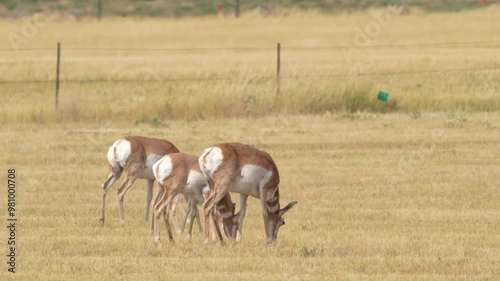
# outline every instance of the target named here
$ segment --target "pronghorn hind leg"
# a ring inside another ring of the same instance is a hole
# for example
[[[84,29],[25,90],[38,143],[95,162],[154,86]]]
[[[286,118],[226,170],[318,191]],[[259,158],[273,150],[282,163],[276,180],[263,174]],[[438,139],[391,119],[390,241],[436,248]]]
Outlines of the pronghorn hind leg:
[[[216,193],[212,191],[206,199],[203,205],[204,223],[204,243],[207,244],[209,240],[208,238],[209,236],[210,221],[209,220],[214,207],[212,203],[214,199]]]
[[[169,240],[172,241],[173,241],[173,236],[171,228],[169,221],[169,214],[168,210],[170,206],[168,205],[170,204],[166,204],[166,205],[163,209],[163,216],[164,220],[167,230],[169,236]]]
[[[184,229],[184,226],[181,228],[179,225],[177,217],[177,205],[182,196],[180,195],[182,194],[179,194],[175,196],[175,197],[172,201],[170,208],[172,220],[173,220],[175,231],[178,233],[182,233]]]
[[[223,243],[223,239],[220,228],[218,222],[218,220],[216,214],[216,209],[213,209],[212,215],[213,223],[213,224],[215,227],[216,232],[219,239],[221,243]]]
[[[218,204],[227,193],[227,192],[216,193],[214,200],[212,202],[212,209],[211,207],[212,213],[212,218],[216,231],[218,237],[221,242],[223,241],[223,236],[222,238],[221,230],[219,226],[216,214],[217,210],[216,206],[218,205]]]
[[[122,184],[118,190],[119,206],[119,211],[120,221],[123,225],[125,221],[124,214],[124,205],[123,207],[124,196],[128,189],[132,186],[135,181],[135,178],[133,177],[127,177],[127,178]]]
[[[170,207],[171,203],[178,193],[176,190],[179,190],[178,184],[174,182],[169,182],[171,183],[166,183],[163,185],[167,188],[165,188],[165,192],[164,213],[164,220],[168,233],[170,241],[173,241],[173,236],[171,228],[169,221],[169,219],[170,213],[169,215]]]
[[[102,226],[104,224],[105,216],[105,205],[106,197],[107,193],[112,186],[119,178],[121,176],[122,170],[118,171],[120,172],[110,172],[110,173],[105,181],[102,185],[103,192],[102,203],[101,215],[100,222]]]
[[[160,245],[160,231],[158,223],[161,215],[164,213],[166,197],[166,192],[164,192],[160,191],[157,196],[155,200],[155,203],[153,209],[153,215],[152,224],[153,228],[154,240],[157,245]]]
[[[162,198],[164,193],[164,189],[162,185],[159,184],[158,193],[155,198],[153,205],[152,217],[151,222],[151,232],[154,233],[154,226],[155,220],[154,222],[155,212],[155,206],[160,202]]]

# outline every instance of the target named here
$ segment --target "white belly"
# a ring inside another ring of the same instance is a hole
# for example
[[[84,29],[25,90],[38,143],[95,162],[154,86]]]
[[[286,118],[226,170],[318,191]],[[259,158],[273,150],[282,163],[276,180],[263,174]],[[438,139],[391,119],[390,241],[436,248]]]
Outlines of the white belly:
[[[241,176],[236,180],[231,188],[230,192],[240,193],[258,198],[259,198],[259,189],[263,187],[270,180],[272,176],[272,172],[262,167],[253,165],[245,165],[241,170]]]

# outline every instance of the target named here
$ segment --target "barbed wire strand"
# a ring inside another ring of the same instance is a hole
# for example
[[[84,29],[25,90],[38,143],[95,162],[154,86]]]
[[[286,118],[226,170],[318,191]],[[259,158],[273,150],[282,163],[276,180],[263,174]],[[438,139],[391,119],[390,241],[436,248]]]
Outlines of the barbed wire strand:
[[[414,70],[394,72],[362,73],[342,73],[318,75],[291,75],[289,76],[283,75],[279,77],[283,79],[320,78],[318,79],[353,76],[385,76],[398,75],[421,74],[437,73],[458,72],[492,71],[496,70],[500,70],[500,66],[493,67],[474,68],[454,69],[441,69],[419,70]],[[255,77],[238,78],[220,77],[178,78],[169,78],[153,80],[129,79],[72,79],[60,80],[60,83],[150,83],[179,82],[211,81],[235,81],[243,79],[257,80],[276,79],[276,76],[253,76]],[[0,80],[0,84],[19,84],[24,83],[28,84],[43,83],[56,83],[54,79],[49,80],[21,80],[17,81],[13,80]]]
[[[389,48],[412,47],[452,46],[482,45],[480,46],[484,47],[483,45],[496,44],[500,44],[500,40],[493,40],[491,41],[473,41],[451,42],[435,42],[406,44],[384,44],[376,45],[356,46],[347,44],[330,46],[305,47],[303,46],[282,46],[283,51],[291,50],[295,51],[300,50],[310,51],[325,50],[333,50],[351,48]],[[141,52],[156,52],[160,51],[175,52],[204,51],[257,51],[273,51],[277,49],[274,47],[216,47],[194,48],[106,48],[84,47],[63,47],[62,50],[67,51],[91,51],[114,52],[120,51]],[[56,47],[38,47],[36,48],[18,48],[20,49],[6,48],[0,49],[0,51],[37,51],[56,50]]]

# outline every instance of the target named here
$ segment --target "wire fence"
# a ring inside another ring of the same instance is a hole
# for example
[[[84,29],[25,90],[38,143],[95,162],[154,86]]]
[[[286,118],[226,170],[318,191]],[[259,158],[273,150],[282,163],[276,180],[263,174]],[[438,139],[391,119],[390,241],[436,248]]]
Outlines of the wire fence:
[[[226,51],[240,51],[249,52],[272,51],[276,49],[273,47],[250,47],[209,47],[187,48],[106,48],[84,47],[65,47],[63,51],[89,51],[112,52],[120,51],[137,52],[186,52],[201,51],[205,52]],[[492,40],[488,41],[472,41],[450,42],[436,42],[418,43],[384,44],[375,44],[362,46],[359,48],[366,49],[389,48],[420,47],[451,46],[451,47],[470,46],[484,47],[490,45],[490,47],[500,47],[500,40]],[[305,51],[340,50],[352,47],[345,44],[344,45],[322,46],[311,47],[297,46],[288,46],[282,50],[291,51]],[[55,47],[38,47],[34,48],[16,48],[18,49],[6,48],[0,49],[0,52],[5,52],[20,51],[24,52],[33,51],[53,51]]]
[[[276,51],[277,59],[276,63],[277,69],[276,75],[251,76],[244,78],[250,81],[269,81],[276,80],[276,91],[278,96],[280,92],[280,79],[298,79],[309,78],[322,79],[353,76],[385,76],[461,72],[496,71],[500,70],[500,64],[491,66],[477,67],[451,68],[410,70],[406,71],[396,71],[343,73],[292,75],[283,75],[280,73],[281,63],[280,57],[282,51],[305,52],[325,51],[338,52],[348,51],[352,48],[373,49],[410,48],[443,47],[492,48],[496,49],[500,47],[500,40],[491,40],[489,41],[436,42],[432,42],[409,44],[392,44],[370,45],[359,47],[345,45],[311,47],[295,46],[289,46],[282,49],[279,42],[276,48],[250,47],[216,47],[194,48],[106,48],[84,47],[65,47],[63,51],[80,52],[90,51],[97,52],[113,53],[120,52],[150,52],[154,53],[161,52],[185,53],[194,52],[214,53],[221,52],[243,52],[247,53],[256,52],[267,52]],[[59,83],[152,83],[185,82],[224,81],[238,81],[242,79],[241,77],[220,77],[216,75],[207,77],[151,77],[148,79],[119,78],[115,79],[110,78],[106,79],[59,79],[59,73],[57,73],[56,78],[39,80],[35,79],[17,80],[0,80],[0,84],[32,84],[55,83],[56,89],[56,106],[57,106]],[[43,47],[31,48],[18,49],[15,51],[25,52],[48,51],[55,51],[55,48]],[[57,72],[59,72],[61,47],[58,43],[57,54]],[[12,51],[12,49],[0,49],[0,52]]]
[[[187,78],[165,78],[153,80],[151,79],[147,80],[141,79],[69,79],[59,80],[60,83],[151,83],[178,82],[217,81],[236,81],[242,79],[227,77],[195,77],[191,78],[185,77]],[[500,70],[500,64],[499,66],[491,67],[462,68],[458,69],[432,69],[408,71],[386,72],[358,73],[354,74],[357,76],[385,76],[400,75],[425,74],[455,72],[466,72],[489,71]],[[350,73],[339,73],[337,74],[313,75],[281,75],[280,79],[316,78],[321,79],[326,78],[345,77],[351,75]],[[37,83],[55,83],[57,79],[51,79],[47,80],[33,80],[11,81],[0,81],[0,84]],[[271,80],[276,79],[276,76],[252,76],[249,80]]]

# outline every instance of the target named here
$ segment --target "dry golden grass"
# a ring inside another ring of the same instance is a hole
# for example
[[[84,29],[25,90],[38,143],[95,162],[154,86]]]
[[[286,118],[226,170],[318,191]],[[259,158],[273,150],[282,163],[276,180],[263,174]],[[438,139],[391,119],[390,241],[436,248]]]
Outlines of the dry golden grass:
[[[73,47],[125,48],[274,47],[279,40],[283,46],[283,76],[325,75],[350,72],[359,61],[362,72],[378,72],[499,66],[498,45],[446,46],[364,49],[353,54],[351,63],[338,51],[291,51],[286,46],[320,47],[352,42],[356,28],[373,20],[368,13],[328,17],[315,14],[301,14],[280,18],[261,18],[248,14],[240,20],[211,18],[172,20],[105,19],[100,25],[89,20],[75,21],[54,18],[23,47],[54,47],[59,40],[63,43],[62,79],[152,79],[235,76],[235,81],[140,83],[62,83],[59,112],[54,111],[52,83],[20,84],[0,84],[0,165],[4,180],[9,166],[18,170],[18,265],[16,275],[8,274],[3,261],[0,280],[230,280],[496,280],[500,274],[500,171],[498,71],[436,73],[408,75],[283,79],[281,99],[275,99],[275,80],[250,80],[254,77],[274,76],[276,58],[273,50],[247,53],[242,51],[203,52],[113,52],[64,50]],[[143,222],[145,183],[138,181],[125,196],[126,225],[120,226],[115,192],[108,193],[106,225],[99,225],[102,180],[107,176],[106,150],[115,139],[131,134],[168,138],[184,152],[200,154],[204,148],[217,142],[240,141],[270,152],[281,171],[281,204],[296,200],[300,203],[288,213],[276,246],[266,247],[258,201],[250,198],[242,243],[204,245],[200,234],[191,241],[177,234],[175,244],[168,243],[162,226],[163,248],[156,248],[147,223]],[[390,24],[370,41],[371,45],[500,40],[499,18],[487,10],[452,14],[422,14],[393,17]],[[55,50],[22,52],[0,51],[2,80],[33,80],[54,79]],[[386,90],[397,100],[396,113],[387,114],[350,111],[385,111],[385,104],[376,101],[377,90]],[[1,21],[0,34],[21,31],[22,22]],[[6,205],[6,192],[0,191],[1,211]],[[7,245],[3,241],[0,251],[5,260]],[[0,48],[10,48],[8,41],[1,40]],[[0,236],[7,238],[6,228],[1,226]]]
[[[18,264],[16,280],[107,280],[111,279],[130,280],[219,280],[235,278],[243,280],[421,280],[495,280],[500,274],[499,260],[500,190],[498,184],[500,115],[496,113],[434,114],[417,117],[404,114],[349,114],[313,116],[283,116],[243,119],[223,119],[169,122],[167,127],[156,128],[146,124],[133,125],[119,121],[99,125],[90,123],[51,124],[44,126],[22,124],[1,126],[2,167],[16,167],[18,175]],[[287,223],[280,231],[277,246],[266,247],[258,200],[250,199],[243,241],[239,244],[228,242],[224,247],[215,243],[205,246],[199,233],[189,242],[185,236],[175,236],[175,244],[168,243],[165,228],[160,229],[164,247],[156,249],[147,223],[143,222],[145,183],[139,180],[125,196],[126,225],[122,227],[118,221],[118,207],[114,192],[109,192],[105,227],[99,225],[101,190],[100,186],[107,174],[105,150],[116,139],[128,133],[169,138],[183,151],[198,154],[207,146],[219,141],[238,141],[251,144],[271,153],[280,169],[282,205],[294,199],[300,203],[286,216]],[[13,277],[6,273],[4,264],[0,277]],[[6,193],[2,191],[1,204],[5,206]]]
[[[140,82],[94,82],[88,83],[62,82],[59,113],[54,111],[54,83],[16,84],[0,84],[0,97],[6,102],[0,113],[0,122],[49,122],[53,120],[95,121],[100,122],[112,119],[118,114],[125,115],[128,121],[156,118],[162,119],[257,116],[278,112],[292,114],[313,114],[326,112],[366,110],[376,112],[393,110],[405,112],[445,111],[449,110],[482,111],[494,111],[500,108],[499,68],[500,64],[498,53],[500,23],[494,6],[489,10],[481,10],[450,14],[414,14],[385,18],[377,31],[365,40],[367,46],[459,42],[497,41],[496,44],[444,45],[383,48],[355,47],[360,30],[378,25],[372,13],[340,15],[333,17],[316,14],[300,14],[276,18],[263,18],[248,14],[240,20],[211,18],[169,20],[163,19],[106,19],[99,24],[92,19],[77,21],[54,17],[35,32],[33,38],[19,44],[20,48],[50,47],[54,49],[16,52],[11,50],[0,52],[2,80],[55,80],[55,49],[57,42],[62,42],[61,80],[132,80]],[[124,48],[228,48],[232,47],[269,48],[261,51],[202,50],[180,51],[125,51]],[[276,68],[276,42],[282,43],[281,98],[276,100],[276,83],[274,79]],[[21,34],[25,24],[21,21],[3,21],[0,26],[1,34]],[[379,89],[390,93],[391,106],[385,109],[375,98]],[[329,50],[298,50],[291,47],[345,46],[352,47]],[[172,79],[212,78],[215,77],[231,78],[234,80],[200,81],[168,81]],[[478,71],[424,72],[428,70],[453,70],[471,68],[497,68],[493,70]],[[356,76],[355,73],[401,73],[414,71],[422,73],[370,76]],[[1,40],[0,49],[12,49],[9,40]],[[91,48],[120,49],[115,51],[99,51]],[[375,10],[373,14],[380,14],[385,10]],[[164,82],[150,82],[141,80],[159,80]],[[90,48],[90,50],[77,50],[73,48]]]

